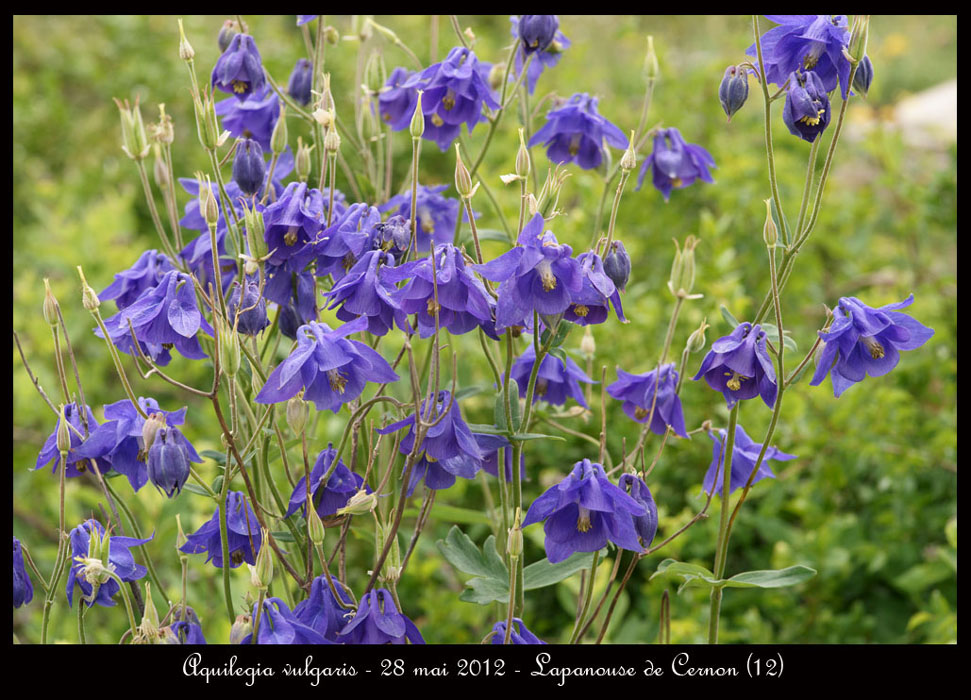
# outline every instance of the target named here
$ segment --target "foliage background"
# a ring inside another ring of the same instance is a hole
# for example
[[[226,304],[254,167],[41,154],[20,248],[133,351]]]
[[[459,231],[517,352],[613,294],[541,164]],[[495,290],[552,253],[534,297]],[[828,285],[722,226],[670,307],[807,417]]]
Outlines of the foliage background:
[[[952,642],[956,635],[956,145],[940,141],[913,147],[894,124],[894,107],[902,98],[956,76],[956,17],[877,17],[872,20],[868,51],[877,73],[867,101],[854,101],[816,229],[783,296],[785,323],[805,353],[824,318],[823,305],[849,294],[876,306],[916,295],[910,313],[937,332],[924,348],[904,355],[893,374],[855,386],[836,402],[829,383],[813,389],[805,379],[788,395],[774,444],[801,458],[781,465],[777,480],[759,483],[733,534],[727,573],[806,563],[819,575],[796,589],[728,592],[723,603],[722,638],[725,642],[846,643]],[[207,164],[196,138],[185,69],[178,58],[176,18],[35,16],[14,18],[13,259],[14,326],[40,383],[54,396],[53,342],[40,313],[44,277],[49,277],[72,334],[88,400],[100,420],[102,405],[123,398],[107,354],[80,304],[75,264],[99,291],[146,248],[159,247],[133,166],[122,152],[114,97],[140,98],[147,123],[161,101],[176,122],[175,170],[182,177]],[[543,73],[534,101],[547,92],[597,94],[601,113],[627,132],[635,126],[643,93],[644,35],[654,35],[662,74],[648,122],[679,127],[688,141],[706,146],[717,162],[716,183],[675,191],[669,204],[651,186],[624,194],[616,228],[634,259],[632,283],[623,299],[630,324],[596,326],[597,366],[645,372],[656,362],[672,304],[665,285],[673,254],[672,237],[699,236],[697,288],[706,297],[685,307],[674,343],[675,353],[705,316],[712,324],[708,342],[728,332],[717,309],[724,303],[740,320],[755,312],[768,280],[761,231],[767,189],[760,98],[754,81],[749,104],[727,125],[716,94],[725,65],[739,61],[752,40],[748,17],[562,17],[561,30],[574,42],[557,67]],[[55,420],[35,394],[12,347],[14,434],[12,469],[13,528],[47,575],[56,553],[57,485],[49,470],[29,472]],[[696,590],[674,596],[675,584],[647,578],[665,556],[711,566],[718,519],[713,516],[641,564],[625,593],[607,639],[614,642],[654,642],[661,593],[671,587],[673,642],[704,642],[708,597]],[[464,576],[445,563],[435,546],[451,525],[441,517],[428,528],[399,590],[406,609],[430,642],[477,642],[489,631],[495,610],[458,601]],[[661,512],[660,538],[672,532],[704,504],[699,485],[711,459],[711,442],[701,434],[669,445],[649,482]],[[129,501],[146,530],[156,530],[150,549],[171,597],[176,597],[179,563],[174,553],[176,512],[193,530],[211,515],[209,502],[188,492],[171,502],[147,487]],[[602,187],[599,174],[571,168],[554,231],[578,251],[588,244]],[[572,623],[578,585],[576,579],[528,595],[526,622],[543,640],[565,641]],[[292,16],[247,18],[269,71],[283,83],[304,48]],[[584,441],[527,445],[527,502],[591,451]],[[791,219],[798,207],[809,145],[788,135],[776,107],[774,127],[782,199]],[[189,595],[211,642],[229,638],[215,571],[192,558]],[[198,449],[220,449],[214,418],[165,384],[137,381],[136,393],[156,397],[164,408],[190,405],[187,433]],[[326,54],[339,110],[350,115],[358,41],[349,40],[351,18],[330,17],[345,39]],[[497,176],[512,170],[517,119],[509,114],[483,168],[509,217],[516,217],[518,193],[503,189]],[[723,400],[700,383],[686,382],[682,395],[689,431],[708,417],[719,427],[728,422]],[[510,39],[506,16],[459,18],[474,29],[479,59],[497,62]],[[215,36],[224,17],[186,17],[200,75],[207,75],[218,55]],[[98,512],[99,493],[92,479],[68,481],[68,527]],[[429,19],[424,17],[379,17],[427,62]],[[87,615],[88,641],[114,642],[127,625],[120,607]],[[423,184],[452,183],[453,159],[425,141],[421,166]],[[35,601],[14,613],[14,635],[23,642],[38,642],[43,597],[35,581]],[[609,448],[616,456],[638,433],[616,402],[608,402]],[[470,510],[482,509],[479,486],[461,481],[436,501]],[[462,342],[462,386],[488,382],[474,347]],[[764,434],[770,411],[749,401],[739,419],[753,437]],[[52,639],[75,642],[74,620],[61,598],[52,623]],[[342,418],[320,414],[313,444],[319,449],[339,436]],[[491,393],[464,402],[467,421],[491,420]],[[369,568],[373,538],[362,528],[351,577]],[[198,385],[207,371],[178,358],[172,364],[174,374]],[[542,557],[542,527],[527,529],[527,563]],[[573,429],[597,436],[600,415],[565,420]],[[403,182],[408,143],[398,138],[395,183]],[[439,59],[454,43],[444,16],[439,25]],[[475,201],[485,228],[499,228],[485,198]],[[382,44],[388,70],[408,60],[390,44]],[[461,526],[480,544],[490,527],[471,521]],[[246,573],[235,571],[234,593],[246,591]],[[566,346],[578,352],[582,332],[574,331]],[[535,163],[545,170],[545,153],[534,148]],[[687,370],[693,376],[701,356],[693,356]],[[201,466],[204,475],[216,474],[211,461]],[[470,139],[481,144],[484,125]],[[291,121],[291,141],[302,127]],[[502,250],[489,243],[487,257]]]

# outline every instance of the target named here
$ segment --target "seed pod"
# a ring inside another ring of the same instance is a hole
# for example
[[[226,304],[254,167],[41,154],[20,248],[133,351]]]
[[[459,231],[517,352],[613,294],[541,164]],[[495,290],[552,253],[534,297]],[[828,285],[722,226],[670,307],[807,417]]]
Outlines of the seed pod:
[[[44,278],[45,294],[43,304],[43,315],[46,322],[52,327],[57,325],[59,321],[58,316],[58,303],[51,290],[48,278]]]
[[[416,104],[409,130],[413,139],[420,139],[424,132],[425,126],[424,115],[422,111],[422,90],[418,90]]]
[[[461,198],[466,199],[471,197],[473,191],[473,187],[470,174],[461,157],[460,146],[457,142],[455,145],[456,155],[455,180],[455,186]]]
[[[771,204],[771,199],[766,199],[765,203],[767,211],[763,231],[763,239],[767,247],[772,248],[776,245],[778,238],[778,234],[777,227],[772,217]]]

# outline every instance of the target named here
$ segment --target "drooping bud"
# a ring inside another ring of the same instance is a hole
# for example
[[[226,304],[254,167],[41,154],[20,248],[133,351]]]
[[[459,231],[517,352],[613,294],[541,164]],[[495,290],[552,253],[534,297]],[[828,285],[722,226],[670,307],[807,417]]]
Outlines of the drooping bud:
[[[524,127],[519,127],[519,138],[520,144],[516,155],[515,168],[516,173],[520,178],[524,178],[528,176],[530,171],[530,155],[525,143],[524,134]]]
[[[250,614],[239,614],[236,618],[231,628],[229,640],[231,644],[239,644],[248,636],[252,633],[252,620]]]
[[[629,144],[622,157],[620,163],[620,167],[625,171],[631,171],[635,169],[637,164],[636,157],[634,135],[635,137],[635,133],[632,129]]]
[[[648,47],[646,52],[643,72],[646,79],[649,83],[655,82],[659,76],[659,66],[657,56],[654,49],[653,36],[647,36],[647,43]]]
[[[771,203],[772,199],[766,199],[765,203],[767,211],[763,231],[763,239],[767,247],[772,248],[776,245],[778,238],[778,233],[776,224],[772,217]]]
[[[315,508],[310,508],[308,511],[307,523],[308,521],[308,532],[311,542],[316,546],[322,546],[325,539],[325,527]]]
[[[149,154],[149,144],[140,112],[137,98],[134,107],[130,106],[127,100],[122,102],[115,98],[115,102],[119,109],[122,127],[122,148],[129,157],[134,160],[144,159]]]
[[[64,405],[60,405],[60,415],[56,433],[56,446],[59,452],[66,453],[71,449],[71,443],[70,426],[65,416]]]
[[[310,152],[315,145],[307,146],[302,142],[302,138],[298,137],[298,145],[295,160],[295,172],[299,181],[306,182],[311,170],[311,161]]]
[[[182,19],[179,17],[178,22],[180,36],[179,51],[179,55],[182,60],[188,62],[192,62],[194,58],[195,53],[191,45],[188,41],[185,34]]]
[[[239,186],[241,191],[248,196],[254,196],[261,189],[266,173],[266,165],[263,155],[262,147],[257,141],[243,138],[237,141],[232,170],[232,178]]]
[[[262,546],[257,554],[255,566],[250,566],[251,580],[251,584],[259,590],[266,590],[271,582],[273,577],[274,570],[273,565],[273,554],[272,547],[266,546]],[[269,534],[265,528],[261,530],[262,541],[267,542]]]
[[[234,281],[227,302],[227,311],[230,324],[234,325],[238,333],[251,336],[261,332],[270,324],[266,310],[266,300],[260,293],[259,284],[253,280],[247,280],[244,287],[238,281]]]
[[[863,97],[867,97],[869,88],[872,82],[873,76],[873,66],[871,61],[866,54],[859,63],[856,70],[853,81],[853,88],[860,93]]]
[[[163,427],[158,429],[154,442],[148,452],[147,464],[149,480],[162,492],[170,498],[180,492],[190,473],[190,467],[189,460],[183,437],[176,427]]]
[[[557,15],[523,15],[519,17],[518,27],[519,37],[522,42],[523,51],[527,54],[545,50],[554,39],[559,27],[559,21]]]
[[[631,259],[625,248],[624,244],[618,240],[611,241],[611,246],[603,260],[603,265],[605,273],[620,291],[625,291],[631,272]]]
[[[337,515],[344,515],[348,514],[355,515],[360,515],[369,513],[373,511],[377,504],[377,495],[373,493],[368,493],[363,489],[356,492],[348,501],[346,505],[337,511]]]
[[[470,174],[461,157],[460,144],[456,143],[455,146],[456,154],[455,183],[456,189],[461,197],[464,199],[470,198],[474,192]]]
[[[424,115],[422,111],[422,90],[418,90],[416,104],[409,130],[412,138],[416,140],[421,138],[424,132],[425,126]]]
[[[747,99],[749,90],[747,72],[742,68],[733,65],[726,68],[724,75],[719,87],[719,100],[729,120],[743,106]]]
[[[87,311],[94,313],[100,306],[100,300],[96,292],[87,282],[81,266],[77,267],[81,282],[82,300],[82,304]]]
[[[289,78],[287,92],[299,104],[305,106],[310,103],[312,96],[312,87],[313,75],[312,64],[307,58],[302,58],[297,61]]]
[[[48,278],[44,278],[45,294],[43,304],[43,315],[45,320],[50,326],[54,326],[58,325],[58,303],[51,290]]]
[[[286,420],[293,433],[298,436],[302,434],[304,430],[309,417],[310,403],[303,400],[303,389],[297,395],[288,400],[286,410]]]
[[[709,324],[707,324],[705,319],[699,327],[690,335],[686,344],[686,348],[689,353],[696,353],[701,351],[706,345],[705,331],[709,328]]]
[[[336,45],[340,40],[340,35],[338,31],[335,27],[328,25],[323,29],[323,33],[324,39],[328,44],[332,45]]]
[[[286,120],[286,108],[281,104],[279,117],[271,135],[270,144],[271,151],[274,153],[281,153],[286,150],[288,143],[288,132]]]
[[[221,53],[225,53],[232,41],[233,37],[240,33],[240,29],[238,23],[232,19],[227,19],[219,31],[217,39],[219,47]]]

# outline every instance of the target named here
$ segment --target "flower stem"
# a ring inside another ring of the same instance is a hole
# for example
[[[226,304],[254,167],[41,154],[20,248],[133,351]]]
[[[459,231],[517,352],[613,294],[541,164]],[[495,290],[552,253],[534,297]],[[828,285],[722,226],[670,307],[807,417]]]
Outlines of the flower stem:
[[[731,469],[739,408],[740,404],[736,403],[730,412],[727,438],[722,460],[723,477],[720,513],[720,523],[716,551],[716,558],[714,568],[715,577],[720,579],[724,571],[726,550],[725,543],[729,517],[729,501]],[[714,587],[711,593],[710,616],[709,621],[708,640],[709,644],[717,644],[722,588]]]

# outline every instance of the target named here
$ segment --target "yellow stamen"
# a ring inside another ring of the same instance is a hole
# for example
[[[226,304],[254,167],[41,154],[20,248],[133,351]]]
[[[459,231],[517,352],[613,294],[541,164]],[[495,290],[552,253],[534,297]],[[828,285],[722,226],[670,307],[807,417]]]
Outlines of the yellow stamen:
[[[444,123],[443,119],[436,113],[432,115],[431,120],[434,126],[441,127]]]
[[[440,310],[441,306],[434,298],[429,298],[427,301],[426,308],[429,315],[434,315]]]
[[[237,80],[232,80],[231,83],[234,92],[238,94],[246,92],[248,85],[244,82]]]
[[[337,370],[333,369],[326,372],[330,386],[332,390],[342,394],[344,393],[347,380],[348,379]]]
[[[577,316],[581,318],[585,318],[589,313],[589,309],[587,306],[580,304],[574,306],[574,312]]]
[[[826,110],[820,109],[816,117],[812,117],[806,116],[798,120],[810,126],[815,126],[819,124],[822,116]]]
[[[734,391],[738,391],[741,387],[741,382],[747,379],[747,378],[734,371],[730,373],[726,372],[724,376],[728,376],[732,377],[727,381],[728,388]]]
[[[640,420],[646,418],[648,414],[648,410],[638,406],[635,410],[635,415],[636,419]]]
[[[590,520],[589,510],[581,506],[579,509],[579,514],[577,522],[577,530],[582,533],[586,533],[592,528],[592,524]]]
[[[450,88],[445,95],[442,100],[442,105],[445,110],[451,110],[455,105],[455,95],[454,91]]]
[[[288,246],[292,246],[297,242],[298,234],[298,227],[292,225],[284,236],[284,243]]]
[[[678,188],[682,187],[683,183],[682,179],[679,177],[676,177],[672,178],[671,183],[674,188]]]
[[[570,144],[568,149],[571,156],[575,156],[578,154],[581,135],[579,134],[574,134],[571,138]]]
[[[867,348],[870,354],[872,359],[882,359],[885,355],[885,349],[881,343],[872,337],[862,337],[861,339]]]

